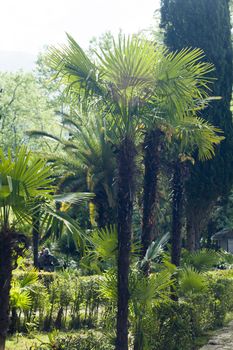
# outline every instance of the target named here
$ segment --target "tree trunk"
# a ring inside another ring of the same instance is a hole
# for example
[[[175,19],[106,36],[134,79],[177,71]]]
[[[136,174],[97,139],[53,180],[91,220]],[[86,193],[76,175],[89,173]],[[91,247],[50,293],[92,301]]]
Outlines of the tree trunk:
[[[39,235],[40,225],[39,216],[39,212],[37,212],[33,215],[32,220],[33,229],[32,227],[33,244],[33,259],[34,267],[37,268],[38,268],[39,264],[38,262],[39,246]]]
[[[132,217],[133,209],[134,187],[135,157],[136,153],[134,144],[130,139],[125,138],[119,147],[118,160],[118,194],[117,198],[118,214],[118,291],[117,314],[117,327],[116,350],[128,350],[128,313],[129,293],[128,284],[130,261],[131,240],[132,230]]]
[[[11,310],[11,318],[10,322],[9,333],[12,334],[16,333],[17,330],[19,331],[19,329],[17,329],[17,324],[18,326],[18,320],[17,309],[14,307],[12,307]]]
[[[111,225],[116,224],[116,219],[114,216],[114,209],[110,206],[109,202],[108,197],[105,191],[104,192],[103,190],[96,193],[95,192],[94,204],[95,202],[97,212],[96,219],[98,227],[99,228],[101,229],[105,227],[109,227]]]
[[[5,345],[6,337],[9,325],[9,297],[13,266],[12,265],[11,241],[11,232],[7,231],[5,232],[0,232],[0,290],[0,350],[5,350]]]
[[[213,205],[209,205],[209,207],[197,207],[199,208],[191,207],[193,208],[188,207],[187,210],[187,249],[190,251],[194,251],[199,249],[200,247],[200,241],[203,233],[207,228],[208,222]]]
[[[172,182],[172,187],[173,192],[172,199],[172,223],[171,246],[171,261],[173,265],[180,266],[181,244],[182,223],[183,201],[184,187],[182,167],[183,165],[181,162],[177,161],[174,166],[174,170]]]
[[[144,257],[149,246],[155,238],[156,213],[157,197],[157,189],[158,177],[160,161],[159,156],[160,156],[161,138],[163,134],[160,130],[154,130],[146,134],[144,142],[144,164],[145,168],[144,177],[143,209],[142,235],[141,239],[142,247],[142,257]],[[149,273],[149,265],[144,272]]]
[[[193,219],[191,219],[190,215],[188,215],[187,220],[187,249],[191,252],[195,251],[196,245],[196,235],[197,237],[195,230]]]

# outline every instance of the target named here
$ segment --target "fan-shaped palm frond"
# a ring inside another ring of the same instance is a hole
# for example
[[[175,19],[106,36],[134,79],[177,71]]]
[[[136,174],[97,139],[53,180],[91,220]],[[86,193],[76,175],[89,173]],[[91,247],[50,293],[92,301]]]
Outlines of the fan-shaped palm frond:
[[[95,254],[97,258],[99,258],[104,261],[111,261],[116,262],[117,250],[117,244],[118,246],[117,237],[117,231],[115,226],[110,226],[110,228],[106,228],[99,230],[94,230],[90,238],[90,240],[94,248],[94,254]]]
[[[199,293],[205,289],[207,285],[207,281],[204,275],[197,271],[194,267],[190,266],[186,267],[180,271],[179,278],[179,287],[182,294],[188,294]]]
[[[207,249],[201,249],[201,250],[191,253],[186,253],[182,259],[182,265],[184,266],[186,265],[191,266],[197,270],[198,271],[205,271],[209,270],[218,264],[221,258],[221,255],[217,252],[213,250]]]
[[[112,301],[110,302],[116,303],[117,301],[117,274],[115,269],[109,269],[101,278],[99,285],[99,291],[101,296],[106,299]]]
[[[64,45],[59,48],[50,47],[50,53],[52,53],[48,56],[48,60],[51,68],[56,72],[56,76],[62,77],[62,81],[68,88],[68,92],[72,93],[73,90],[78,90],[85,95],[86,98],[90,94],[94,94],[94,93],[102,95],[103,94],[102,87],[98,82],[98,72],[94,63],[93,64],[85,53],[73,38],[67,33],[68,46]]]
[[[21,279],[17,274],[13,275],[12,285],[10,293],[10,299],[11,307],[17,309],[23,310],[27,310],[31,305],[32,301],[32,293],[34,293],[34,289],[33,287],[38,281],[38,273],[39,272],[34,269],[27,271],[25,271]]]
[[[198,117],[188,117],[182,120],[181,120],[174,126],[175,128],[173,136],[180,141],[180,151],[192,153],[195,148],[198,150],[198,156],[200,160],[206,160],[210,159],[214,156],[215,150],[215,146],[219,144],[225,137],[222,135],[223,133],[220,129],[213,126],[209,123],[203,119]]]
[[[46,166],[46,162],[44,160],[33,158],[30,152],[27,152],[26,148],[22,147],[17,153],[13,161],[10,150],[7,157],[4,155],[2,150],[0,150],[0,205],[1,225],[10,226],[10,213],[14,213],[14,219],[17,219],[17,221],[30,220],[30,216],[33,205],[32,199],[38,197],[46,197],[47,199],[51,198],[50,192],[53,191],[51,174],[52,176],[52,171],[50,167]]]
[[[203,61],[204,53],[201,49],[193,49],[187,48],[177,52],[164,54],[166,55],[158,67],[158,82],[156,88],[155,102],[157,100],[156,105],[162,106],[167,113],[164,118],[174,118],[180,116],[190,115],[190,111],[196,107],[198,101],[202,101],[200,105],[204,106],[204,101],[208,96],[209,84],[212,80],[209,74],[214,70],[214,66],[207,62]]]
[[[168,270],[164,270],[157,273],[152,274],[148,277],[140,272],[133,272],[130,276],[130,292],[132,303],[138,304],[138,307],[147,306],[154,304],[158,304],[162,301],[169,300],[170,288],[169,288],[173,283],[170,272]]]

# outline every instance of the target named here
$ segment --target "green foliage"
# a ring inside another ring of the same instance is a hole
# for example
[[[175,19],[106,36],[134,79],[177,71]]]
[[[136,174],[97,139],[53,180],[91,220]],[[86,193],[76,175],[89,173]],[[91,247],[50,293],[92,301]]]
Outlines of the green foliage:
[[[111,228],[107,228],[99,230],[94,230],[92,234],[91,233],[90,241],[92,245],[91,249],[90,248],[89,254],[91,254],[91,250],[94,256],[95,254],[95,259],[99,260],[108,264],[115,266],[116,262],[117,252],[117,234],[116,227],[114,226],[109,227]]]
[[[28,270],[28,272],[24,266],[24,273],[22,277],[23,278],[18,278],[17,272],[22,265],[22,264],[19,260],[22,260],[22,257],[19,257],[18,260],[18,269],[16,269],[11,282],[10,299],[10,303],[11,307],[17,310],[24,311],[29,309],[32,305],[34,295],[35,291],[34,287],[37,285],[38,281],[38,272],[34,269]]]
[[[83,334],[77,335],[71,335],[63,336],[58,333],[52,334],[50,337],[50,343],[42,343],[41,345],[33,347],[33,350],[46,350],[50,349],[57,350],[63,350],[61,349],[72,350],[113,350],[114,346],[110,343],[108,339],[100,333],[90,331]]]
[[[192,267],[186,267],[180,272],[179,281],[179,286],[181,293],[185,295],[191,293],[191,294],[195,293],[199,293],[203,291],[205,289],[206,285],[206,280],[204,276]]]
[[[10,150],[6,157],[1,149],[0,152],[0,223],[2,227],[10,227],[12,220],[12,212],[14,216],[13,219],[19,222],[30,221],[30,214],[32,214],[33,204],[33,200],[37,197],[43,197],[50,198],[49,192],[53,190],[51,184],[52,180],[50,177],[52,173],[51,169],[44,160],[33,158],[31,153],[27,151],[25,147],[22,147],[17,153],[13,161]]]
[[[177,304],[170,301],[170,303],[163,304],[158,307],[160,308],[153,308],[146,316],[144,331],[146,339],[147,345],[144,349],[157,350],[191,350],[193,343],[192,315],[191,313],[193,308],[186,303]]]
[[[203,61],[207,60],[215,65],[215,72],[208,77],[215,76],[211,89],[213,95],[222,97],[221,101],[214,101],[209,108],[199,114],[209,122],[213,123],[217,127],[222,129],[224,133],[225,139],[216,150],[216,156],[213,160],[203,163],[197,161],[191,172],[187,187],[187,210],[190,227],[196,227],[196,230],[202,231],[202,225],[204,226],[208,220],[210,206],[222,195],[228,193],[231,187],[233,177],[232,166],[232,150],[233,146],[232,141],[232,118],[230,110],[230,103],[232,96],[232,54],[231,29],[229,7],[229,0],[224,0],[220,1],[216,0],[198,0],[194,1],[190,0],[162,0],[161,5],[161,25],[164,30],[164,40],[169,49],[174,50],[181,50],[185,47],[199,47],[204,50],[206,57]],[[197,237],[200,232],[196,232]]]
[[[30,129],[36,129],[43,130],[45,127],[48,131],[52,130],[56,133],[59,133],[60,128],[57,122],[57,118],[52,107],[50,106],[47,98],[43,92],[40,85],[36,81],[36,79],[33,74],[20,72],[16,73],[0,72],[1,89],[4,91],[1,93],[0,106],[0,145],[5,151],[9,146],[14,153],[18,147],[24,144],[30,144],[30,148],[44,150],[51,148],[52,144],[48,142],[35,142],[26,136],[26,131]],[[54,122],[57,125],[54,127]]]
[[[194,343],[195,338],[208,330],[222,325],[227,312],[233,311],[233,296],[232,270],[218,271],[213,271],[201,274],[190,268],[180,278],[180,284],[177,290],[179,297],[179,302],[173,302],[170,298],[170,287],[172,283],[171,274],[165,270],[157,274],[153,274],[148,278],[134,269],[130,275],[130,321],[132,335],[140,340],[142,335],[145,349],[168,350],[189,350]],[[89,336],[81,333],[73,343],[73,336],[62,337],[56,333],[51,337],[52,344],[62,344],[61,338],[64,344],[71,345],[76,344],[80,346],[99,346],[108,345],[110,350],[114,335],[117,289],[116,271],[108,270],[104,276],[97,276],[81,277],[75,272],[40,273],[37,282],[33,283],[33,292],[31,296],[32,303],[28,309],[23,309],[18,325],[18,330],[29,329],[32,324],[39,330],[46,329],[53,329],[56,325],[59,310],[63,307],[61,330],[78,329],[94,327],[97,331],[97,339],[95,343],[91,341]],[[28,272],[17,270],[14,274],[14,280],[23,281],[27,280]],[[102,342],[102,332],[108,337]],[[44,344],[44,348],[48,350],[48,344]],[[91,337],[96,340],[95,335]],[[87,336],[88,340],[83,340]]]
[[[164,249],[168,242],[170,234],[168,233],[167,233],[155,242],[153,241],[149,247],[148,248],[144,257],[140,263],[142,269],[144,265],[149,264],[151,265],[152,264],[156,262],[162,255],[164,251]]]
[[[191,266],[197,270],[198,271],[207,271],[218,265],[220,261],[220,254],[217,252],[213,250],[206,249],[202,249],[195,252],[189,253],[188,252],[184,252],[182,260],[182,265],[186,265]]]

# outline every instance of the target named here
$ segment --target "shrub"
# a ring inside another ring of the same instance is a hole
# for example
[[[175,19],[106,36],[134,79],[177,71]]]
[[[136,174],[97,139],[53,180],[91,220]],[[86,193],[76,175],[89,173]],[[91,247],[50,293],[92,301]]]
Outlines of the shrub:
[[[47,350],[51,349],[56,350],[114,350],[114,347],[109,341],[106,337],[99,333],[90,331],[84,334],[78,335],[67,335],[51,337],[49,343],[44,343],[33,348],[33,350]]]
[[[192,320],[191,316],[192,312],[192,307],[185,303],[177,303],[172,301],[166,304],[161,304],[159,308],[153,308],[147,316],[145,324],[144,334],[146,339],[147,348],[151,350],[190,350],[193,342],[192,324]]]

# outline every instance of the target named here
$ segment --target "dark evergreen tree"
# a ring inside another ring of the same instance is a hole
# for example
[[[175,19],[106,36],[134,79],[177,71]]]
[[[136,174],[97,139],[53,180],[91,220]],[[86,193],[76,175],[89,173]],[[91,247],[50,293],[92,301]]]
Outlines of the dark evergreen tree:
[[[229,7],[229,0],[161,0],[161,26],[164,30],[164,36],[165,44],[172,50],[180,50],[185,47],[200,48],[204,50],[205,54],[205,59],[214,64],[216,68],[213,75],[217,80],[213,80],[212,91],[212,96],[222,96],[221,101],[214,101],[209,108],[205,110],[202,116],[216,126],[220,127],[224,132],[226,138],[217,149],[216,156],[213,160],[202,163],[197,161],[191,172],[191,175],[186,187],[187,201],[187,224],[188,244],[190,249],[198,248],[201,230],[202,231],[208,221],[209,214],[213,205],[218,198],[227,194],[232,186],[233,178],[233,139],[232,116],[230,110],[230,105],[232,89],[232,58],[231,29]]]

